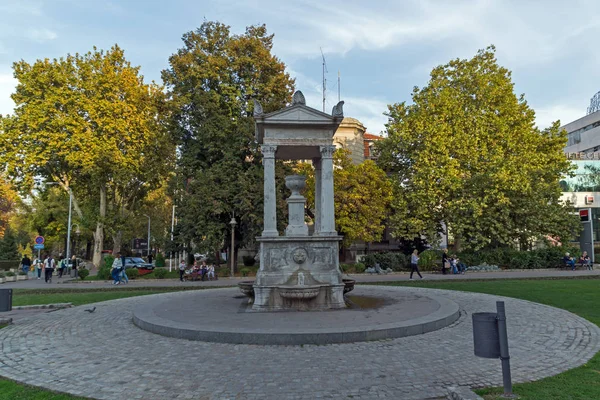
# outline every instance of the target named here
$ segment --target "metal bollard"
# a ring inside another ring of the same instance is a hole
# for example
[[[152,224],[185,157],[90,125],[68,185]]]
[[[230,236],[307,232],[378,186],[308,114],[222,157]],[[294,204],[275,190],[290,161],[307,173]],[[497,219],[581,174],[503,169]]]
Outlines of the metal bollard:
[[[7,312],[12,310],[12,289],[0,289],[0,312]]]
[[[510,367],[510,359],[508,347],[508,343],[505,308],[504,302],[498,300],[497,304],[497,313],[475,313],[472,315],[474,344],[474,355],[485,358],[500,358],[502,366],[504,397],[509,398],[515,397],[512,392],[512,387]]]

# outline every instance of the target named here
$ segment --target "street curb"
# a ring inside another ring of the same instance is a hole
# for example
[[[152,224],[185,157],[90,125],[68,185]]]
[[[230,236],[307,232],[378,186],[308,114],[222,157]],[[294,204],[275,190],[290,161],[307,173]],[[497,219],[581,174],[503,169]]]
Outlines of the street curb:
[[[13,306],[12,309],[15,310],[24,310],[45,309],[56,309],[69,308],[73,306],[72,303],[58,303],[54,304],[36,305],[17,306]]]
[[[469,387],[465,386],[460,386],[456,387],[452,386],[447,388],[449,392],[446,399],[453,400],[482,400],[484,399],[472,391]]]

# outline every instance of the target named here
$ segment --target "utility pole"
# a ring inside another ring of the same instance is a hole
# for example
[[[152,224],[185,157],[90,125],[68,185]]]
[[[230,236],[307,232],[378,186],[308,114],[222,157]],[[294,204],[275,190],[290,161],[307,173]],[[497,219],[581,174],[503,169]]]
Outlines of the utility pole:
[[[150,243],[151,237],[151,217],[148,215],[144,214],[148,219],[148,230],[147,255],[149,258],[151,247]]]
[[[175,212],[175,205],[173,205],[172,212],[172,216],[171,235],[171,253],[169,259],[169,270],[171,273],[172,269],[172,265],[173,249],[173,240],[174,236],[173,234],[174,230]]]
[[[323,52],[321,47],[322,61],[322,80],[323,88],[322,86],[323,98],[322,100],[323,104],[323,112],[325,112],[326,102],[326,79],[325,75],[328,71],[327,70],[325,58]]]

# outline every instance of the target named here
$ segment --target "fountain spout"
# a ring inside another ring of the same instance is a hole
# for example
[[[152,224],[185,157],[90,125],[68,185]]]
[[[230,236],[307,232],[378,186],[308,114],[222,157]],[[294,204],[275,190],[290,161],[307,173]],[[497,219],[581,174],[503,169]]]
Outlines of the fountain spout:
[[[298,275],[298,286],[304,286],[305,284],[305,278],[303,272],[299,272]]]

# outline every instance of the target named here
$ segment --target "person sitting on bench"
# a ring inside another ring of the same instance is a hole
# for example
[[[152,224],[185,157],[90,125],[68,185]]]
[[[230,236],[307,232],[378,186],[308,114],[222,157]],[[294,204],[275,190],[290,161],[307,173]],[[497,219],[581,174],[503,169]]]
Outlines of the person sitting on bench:
[[[592,268],[591,260],[587,252],[585,251],[584,251],[578,261],[583,268],[585,266],[586,268],[591,270]]]
[[[574,261],[573,257],[570,257],[570,253],[567,252],[563,258],[563,262],[564,262],[566,266],[570,266],[573,271],[575,270],[575,259]]]

